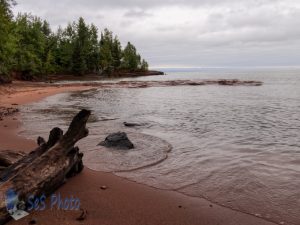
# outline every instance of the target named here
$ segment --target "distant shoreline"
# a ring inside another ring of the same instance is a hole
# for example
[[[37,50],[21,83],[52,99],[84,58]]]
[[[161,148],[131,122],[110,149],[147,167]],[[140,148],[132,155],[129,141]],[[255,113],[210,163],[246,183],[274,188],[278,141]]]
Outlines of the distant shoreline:
[[[113,73],[109,75],[89,74],[84,75],[80,76],[72,74],[60,74],[48,75],[46,79],[46,80],[51,81],[90,81],[101,80],[109,78],[109,79],[118,78],[140,77],[145,76],[154,76],[165,75],[165,73],[161,71],[154,70],[151,70],[147,71],[131,71],[133,72],[127,71],[118,71]]]

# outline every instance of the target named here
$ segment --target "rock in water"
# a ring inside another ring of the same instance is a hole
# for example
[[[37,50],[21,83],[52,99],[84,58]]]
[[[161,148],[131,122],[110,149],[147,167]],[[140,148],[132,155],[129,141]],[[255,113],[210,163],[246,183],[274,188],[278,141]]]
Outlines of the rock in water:
[[[142,124],[130,122],[123,122],[124,126],[129,127],[143,126],[142,125]]]
[[[116,132],[118,133],[114,133],[107,136],[104,141],[101,142],[97,145],[101,145],[110,148],[128,149],[130,149],[134,148],[134,147],[133,143],[129,140],[126,133],[124,132]]]

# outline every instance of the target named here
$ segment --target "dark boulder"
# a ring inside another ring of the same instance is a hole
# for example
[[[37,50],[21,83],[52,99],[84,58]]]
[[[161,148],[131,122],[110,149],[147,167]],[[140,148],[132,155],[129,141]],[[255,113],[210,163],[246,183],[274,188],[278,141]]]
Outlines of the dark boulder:
[[[104,146],[110,148],[126,149],[130,149],[134,148],[134,146],[132,142],[130,141],[125,132],[116,132],[118,133],[114,133],[107,136],[104,141],[100,142],[99,145]]]

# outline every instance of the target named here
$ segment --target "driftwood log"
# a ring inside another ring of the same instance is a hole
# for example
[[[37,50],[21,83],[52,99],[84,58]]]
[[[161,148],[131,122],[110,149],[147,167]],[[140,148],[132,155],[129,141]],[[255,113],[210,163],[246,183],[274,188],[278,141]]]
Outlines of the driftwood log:
[[[50,133],[47,143],[41,136],[37,140],[39,147],[27,155],[20,153],[14,153],[6,151],[0,155],[0,169],[2,168],[0,175],[0,224],[6,223],[10,218],[9,214],[6,208],[5,197],[8,190],[13,190],[18,194],[19,200],[26,202],[26,200],[31,195],[39,196],[42,194],[48,195],[52,193],[67,180],[65,179],[80,172],[83,168],[82,158],[83,154],[79,152],[79,148],[74,146],[76,142],[88,135],[88,130],[85,126],[90,115],[90,111],[86,110],[82,110],[74,117],[67,131],[64,135],[62,130],[58,128],[54,128]],[[11,159],[13,156],[17,157],[15,161]]]
[[[4,150],[0,152],[0,173],[6,169],[10,166],[15,163],[26,155],[24,152],[19,152],[8,150]]]

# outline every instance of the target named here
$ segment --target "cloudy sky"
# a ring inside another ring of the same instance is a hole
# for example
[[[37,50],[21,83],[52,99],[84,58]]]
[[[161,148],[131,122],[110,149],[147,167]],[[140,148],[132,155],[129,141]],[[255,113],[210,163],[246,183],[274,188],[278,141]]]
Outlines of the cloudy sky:
[[[60,25],[64,26],[70,21],[76,20],[81,16],[85,18],[87,22],[95,24],[101,30],[106,27],[110,29],[117,34],[123,43],[130,41],[135,44],[139,51],[148,61],[152,67],[207,67],[282,66],[300,66],[300,0],[61,0],[57,1],[49,0],[17,0],[18,5],[14,8],[14,12],[30,12],[48,20],[55,29]]]

